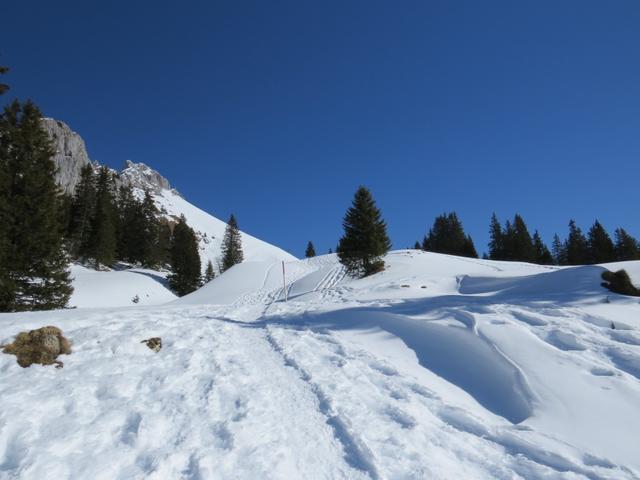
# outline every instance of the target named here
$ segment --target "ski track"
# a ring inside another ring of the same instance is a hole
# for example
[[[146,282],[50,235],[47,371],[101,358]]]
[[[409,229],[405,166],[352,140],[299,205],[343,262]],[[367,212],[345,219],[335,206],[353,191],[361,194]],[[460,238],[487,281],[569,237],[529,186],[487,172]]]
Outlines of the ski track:
[[[327,302],[356,304],[393,309],[399,300],[358,301],[351,286],[344,285],[346,270],[338,263],[318,257],[288,275],[286,287],[268,288],[273,265],[266,271],[261,289],[241,296],[231,305],[149,310],[90,315],[84,322],[72,322],[66,331],[80,346],[60,372],[33,366],[26,375],[39,380],[24,384],[22,389],[10,391],[0,386],[0,394],[8,406],[0,411],[0,479],[27,478],[93,478],[97,479],[162,478],[206,479],[211,478],[442,479],[459,478],[489,479],[540,478],[593,480],[639,478],[637,473],[591,453],[585,453],[525,425],[514,425],[500,417],[482,418],[446,401],[417,378],[334,330],[276,320],[307,312]],[[626,376],[629,381],[640,381],[640,337],[623,323],[612,329],[610,322],[574,306],[536,308],[462,299],[458,306],[422,309],[412,306],[409,316],[424,321],[453,323],[490,342],[486,332],[510,326],[530,333],[549,348],[556,349],[595,378]],[[294,299],[283,303],[299,279],[324,269],[328,270],[309,290],[296,296],[314,295],[307,305]],[[153,334],[163,337],[163,350],[155,355],[138,342]],[[58,396],[36,401],[58,374],[63,377]],[[117,459],[107,469],[78,452]],[[23,372],[7,361],[0,368],[6,378]],[[100,324],[104,335],[99,339],[91,339],[92,324]],[[37,405],[40,424],[30,423],[32,405]],[[70,396],[76,382],[83,390]],[[561,454],[547,447],[556,443]],[[547,448],[538,446],[542,437]]]

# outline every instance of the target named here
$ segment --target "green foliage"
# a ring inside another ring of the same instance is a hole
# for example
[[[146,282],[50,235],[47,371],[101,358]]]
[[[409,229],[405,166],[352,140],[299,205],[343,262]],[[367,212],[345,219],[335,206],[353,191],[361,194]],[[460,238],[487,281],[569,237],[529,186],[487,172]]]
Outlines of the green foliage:
[[[0,83],[0,95],[4,94],[5,92],[9,90],[10,87],[6,84]],[[0,75],[6,74],[9,70],[7,67],[0,66]]]
[[[235,265],[243,261],[242,241],[237,222],[233,214],[230,217],[226,227],[222,243],[222,260],[221,271],[223,272]]]
[[[72,291],[67,266],[68,259],[63,246],[64,223],[63,208],[64,198],[55,182],[55,168],[52,158],[54,151],[46,132],[41,127],[41,113],[33,103],[13,101],[0,116],[0,309],[4,311],[31,310],[41,310],[65,307]]]
[[[559,265],[567,265],[567,258],[566,245],[562,242],[557,234],[554,234],[552,245],[552,255],[554,262],[554,264]]]
[[[543,255],[549,250],[544,246],[538,234],[538,240],[539,244],[536,246],[534,240],[529,233],[527,226],[523,219],[519,214],[515,214],[513,221],[506,221],[504,227],[501,226],[494,212],[491,219],[490,230],[489,257],[493,260],[521,261],[530,262],[538,262],[538,254]]]
[[[311,258],[316,256],[316,254],[313,243],[310,241],[309,241],[305,251],[305,258]]]
[[[618,228],[615,232],[615,242],[614,251],[616,260],[619,261],[636,260],[640,259],[640,246],[637,240],[630,235],[622,228]]]
[[[116,233],[117,223],[116,225],[117,216],[114,190],[115,188],[113,176],[108,167],[104,166],[99,170],[96,182],[96,197],[95,212],[91,228],[91,235],[89,251],[91,257],[95,262],[96,267],[113,265],[116,259],[117,238]]]
[[[615,293],[631,296],[640,296],[640,290],[632,283],[628,274],[625,270],[621,270],[614,272],[607,270],[602,273],[602,278],[604,281],[601,285]]]
[[[376,207],[375,202],[369,190],[361,186],[356,192],[351,207],[347,210],[343,222],[344,234],[339,243],[337,252],[341,262],[351,275],[366,276],[384,270],[384,262],[381,257],[389,251],[391,244],[386,231],[386,224],[382,218],[380,210]]]
[[[207,265],[205,269],[204,279],[204,283],[208,283],[209,282],[215,278],[215,271],[212,263],[211,260],[208,260]]]
[[[587,247],[588,249],[588,263],[594,264],[611,262],[615,260],[615,254],[614,245],[609,235],[597,219],[588,233]]]
[[[448,254],[476,258],[478,257],[474,244],[470,236],[465,234],[461,221],[458,218],[456,212],[448,213],[444,213],[436,218],[432,227],[423,241],[422,250]]]
[[[180,296],[185,295],[197,289],[201,284],[201,263],[198,248],[198,244],[196,236],[193,230],[187,225],[185,217],[181,216],[173,231],[171,246],[171,268],[172,272],[168,278],[170,287]]]
[[[551,265],[554,263],[554,259],[551,253],[548,248],[544,243],[541,238],[537,230],[534,233],[532,240],[533,241],[534,257],[534,262],[541,265]]]
[[[566,257],[566,261],[568,265],[583,265],[588,263],[589,257],[589,252],[587,240],[583,234],[580,228],[576,226],[575,221],[572,219],[569,224],[569,234],[565,243]]]
[[[490,224],[490,229],[489,258],[493,260],[505,260],[504,244],[502,227],[495,213],[493,213]]]
[[[73,255],[80,258],[89,256],[91,244],[91,230],[93,219],[95,215],[96,199],[96,180],[93,166],[90,163],[82,167],[80,175],[80,180],[76,187],[75,194],[71,205],[69,235],[70,250]]]

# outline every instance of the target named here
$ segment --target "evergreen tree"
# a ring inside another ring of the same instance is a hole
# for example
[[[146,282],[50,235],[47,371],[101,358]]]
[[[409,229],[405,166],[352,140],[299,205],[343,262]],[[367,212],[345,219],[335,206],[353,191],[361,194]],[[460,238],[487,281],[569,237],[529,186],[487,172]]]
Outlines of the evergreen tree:
[[[636,260],[640,259],[640,246],[637,240],[630,235],[622,228],[618,228],[615,232],[615,259],[619,261]]]
[[[80,174],[80,180],[76,188],[71,207],[69,232],[70,240],[70,250],[73,256],[82,258],[90,255],[91,230],[91,226],[94,221],[96,201],[96,187],[94,170],[92,164],[88,164],[82,167]]]
[[[310,240],[305,251],[305,258],[311,258],[316,256],[316,253],[312,242]]]
[[[615,260],[615,250],[614,245],[610,237],[602,225],[596,220],[588,233],[588,262],[592,264],[611,262]]]
[[[536,254],[531,236],[523,219],[519,214],[515,214],[513,223],[510,229],[507,229],[507,240],[509,244],[507,248],[510,256],[509,260],[529,262],[536,262]]]
[[[567,259],[566,244],[562,242],[557,234],[554,234],[552,245],[552,255],[554,264],[559,265],[567,265]]]
[[[443,214],[435,218],[432,228],[429,231],[423,242],[423,249],[434,252],[462,256],[471,256],[477,259],[477,253],[471,237],[465,234],[461,221],[457,218],[457,213],[453,212],[448,214]]]
[[[589,257],[588,243],[580,228],[576,226],[575,221],[572,219],[569,224],[569,234],[567,239],[565,248],[566,252],[566,260],[568,265],[583,265],[588,263]]]
[[[171,258],[170,252],[171,246],[171,239],[172,233],[171,228],[168,222],[164,220],[159,222],[158,236],[155,248],[156,248],[156,258],[160,267],[170,264]]]
[[[0,95],[4,94],[5,92],[9,90],[9,86],[6,84],[0,83]],[[6,74],[7,73],[9,69],[6,67],[0,66],[0,75]]]
[[[63,247],[64,230],[61,192],[55,181],[54,151],[47,133],[41,126],[42,115],[37,107],[29,101],[22,104],[15,100],[4,111],[0,118],[0,239],[2,245],[0,257],[0,309],[5,310],[40,310],[65,307],[72,291],[68,269],[68,258]]]
[[[154,267],[160,263],[159,254],[157,247],[158,238],[160,227],[160,223],[157,216],[158,210],[151,194],[148,190],[145,190],[145,195],[141,205],[141,234],[138,241],[141,249],[141,263],[145,266],[150,267]]]
[[[504,260],[504,241],[502,227],[494,212],[491,219],[490,227],[489,258],[492,260]]]
[[[421,245],[419,241],[416,241],[414,245],[414,249],[416,250],[420,250],[422,249]]]
[[[205,269],[204,279],[204,283],[208,283],[209,282],[215,278],[215,273],[213,265],[211,261],[212,260],[208,260],[207,265]]]
[[[171,268],[172,272],[168,278],[170,287],[180,296],[185,295],[199,288],[201,277],[201,262],[198,250],[198,244],[196,236],[194,232],[187,224],[183,214],[173,229],[171,249]]]
[[[107,166],[102,166],[99,171],[96,183],[96,201],[95,212],[92,227],[92,232],[90,244],[90,255],[93,259],[98,269],[101,265],[112,266],[116,259],[117,238],[116,235],[116,211],[114,193],[114,184],[112,175]]]
[[[141,227],[140,223],[142,216],[142,207],[135,197],[131,185],[123,185],[119,187],[117,201],[118,223],[118,233],[117,250],[119,259],[131,263],[141,262],[142,258],[142,254],[138,240],[141,234]]]
[[[222,273],[236,264],[241,263],[243,259],[242,241],[237,222],[233,214],[232,214],[227,224],[224,235],[222,245]]]
[[[535,254],[535,263],[542,265],[551,265],[554,263],[554,259],[549,250],[542,240],[537,230],[534,233],[532,241]]]
[[[351,206],[347,211],[343,220],[344,236],[340,239],[338,253],[341,262],[351,275],[366,276],[384,270],[384,262],[381,257],[387,253],[391,246],[386,230],[386,225],[369,190],[361,186],[357,191]]]

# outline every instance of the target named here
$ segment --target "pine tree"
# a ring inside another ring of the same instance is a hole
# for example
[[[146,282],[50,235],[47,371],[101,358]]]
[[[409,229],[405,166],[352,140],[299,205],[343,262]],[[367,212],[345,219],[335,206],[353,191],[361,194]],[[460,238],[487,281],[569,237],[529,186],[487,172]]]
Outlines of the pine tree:
[[[123,185],[119,187],[117,201],[118,225],[117,229],[118,233],[117,250],[119,259],[131,263],[141,262],[142,258],[138,239],[141,233],[141,227],[140,222],[142,215],[141,211],[142,207],[135,197],[131,185]]]
[[[537,230],[534,233],[532,241],[533,241],[533,248],[535,253],[534,258],[535,263],[542,265],[551,265],[554,263],[554,259],[549,250],[542,240]]]
[[[465,234],[462,224],[455,212],[442,214],[436,218],[432,227],[429,231],[423,242],[423,249],[434,252],[462,256],[471,256],[477,259],[477,253],[471,237]]]
[[[70,241],[70,251],[74,257],[79,258],[88,256],[91,238],[91,226],[94,221],[96,201],[96,187],[94,170],[92,164],[88,164],[82,167],[80,174],[80,180],[76,188],[71,207],[71,214],[69,231]]]
[[[152,268],[156,266],[160,263],[159,254],[157,246],[160,224],[157,216],[158,210],[151,194],[147,189],[145,193],[141,206],[141,221],[142,227],[139,241],[141,248],[141,261],[143,265]]]
[[[6,84],[0,83],[0,95],[4,94],[5,92],[9,90],[9,86]],[[9,69],[6,67],[0,66],[0,75],[6,74],[7,73]]]
[[[386,224],[382,218],[380,210],[376,206],[375,202],[369,190],[361,186],[357,191],[351,206],[347,211],[343,220],[344,236],[340,239],[338,253],[341,262],[350,274],[360,276],[367,276],[383,270],[385,265],[381,257],[389,251],[391,244],[386,231]]]
[[[510,252],[510,256],[509,260],[529,262],[535,262],[536,258],[533,242],[523,218],[519,214],[515,214],[511,230],[509,230],[508,237],[509,246],[506,248]]]
[[[316,253],[312,242],[310,240],[305,251],[305,258],[311,258],[316,256]]]
[[[572,219],[569,224],[569,234],[567,239],[565,248],[566,252],[566,260],[568,265],[583,265],[588,263],[589,257],[588,243],[580,228],[576,226],[575,221]]]
[[[55,181],[54,151],[46,131],[42,130],[40,110],[31,102],[20,103],[15,100],[0,116],[0,221],[0,240],[2,244],[0,307],[4,310],[40,310],[65,307],[72,291],[68,269],[68,258],[63,247],[64,230],[61,192]]]
[[[114,193],[114,183],[112,175],[108,167],[104,166],[100,168],[96,182],[96,203],[94,219],[92,227],[92,235],[90,245],[90,255],[93,259],[97,269],[101,266],[112,266],[116,259],[117,238],[116,235],[116,211]]]
[[[461,256],[469,258],[478,258],[478,254],[473,241],[470,235],[467,235],[465,241],[463,249],[461,253]]]
[[[615,232],[615,259],[619,261],[636,260],[640,259],[640,246],[637,240],[630,235],[622,228],[618,228]]]
[[[615,260],[615,250],[613,242],[607,232],[597,219],[588,232],[587,249],[588,247],[588,263],[594,264],[611,262]]]
[[[559,265],[568,265],[567,260],[566,243],[562,242],[557,234],[554,234],[552,245],[552,255],[554,264]]]
[[[232,214],[229,219],[224,235],[222,245],[222,272],[243,261],[242,239],[237,222],[233,214]]]
[[[419,241],[416,241],[414,245],[414,249],[416,250],[420,250],[422,249],[421,245]]]
[[[215,278],[215,273],[213,265],[211,261],[212,260],[208,260],[207,265],[205,269],[204,279],[204,283],[208,283],[209,282]]]
[[[493,213],[491,220],[490,227],[489,259],[493,260],[504,260],[504,237],[501,224],[500,224],[495,213]]]
[[[171,258],[170,254],[172,233],[171,228],[168,222],[162,219],[159,224],[157,240],[155,245],[157,262],[160,267],[170,264]]]
[[[173,229],[171,249],[171,268],[172,272],[168,278],[170,287],[180,296],[185,295],[199,288],[201,277],[201,262],[198,250],[198,244],[196,236],[194,232],[187,224],[183,214]]]

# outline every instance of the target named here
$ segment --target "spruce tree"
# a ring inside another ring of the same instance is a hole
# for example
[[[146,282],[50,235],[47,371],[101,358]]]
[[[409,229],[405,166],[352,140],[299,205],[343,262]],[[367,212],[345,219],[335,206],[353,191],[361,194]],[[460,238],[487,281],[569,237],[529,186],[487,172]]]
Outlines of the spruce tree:
[[[352,276],[367,276],[378,272],[384,269],[384,262],[381,257],[389,251],[391,244],[386,231],[386,224],[382,218],[380,210],[376,206],[375,202],[369,190],[361,185],[355,194],[351,207],[347,210],[343,222],[344,234],[339,243],[338,254],[341,262]]]
[[[232,213],[226,227],[222,243],[222,272],[243,261],[242,239],[237,222],[233,214]]]
[[[0,83],[0,95],[4,94],[5,92],[9,90],[9,86],[6,84]],[[0,67],[0,75],[6,74],[9,70],[7,67],[1,66]]]
[[[316,256],[316,253],[312,242],[310,241],[309,241],[305,251],[305,258],[311,258]]]
[[[421,245],[419,241],[416,241],[414,245],[414,249],[416,250],[420,250],[422,249]]]
[[[158,266],[163,267],[166,265],[170,264],[170,258],[171,240],[172,232],[169,224],[165,219],[159,221],[158,235],[155,247]]]
[[[160,263],[158,252],[156,247],[159,233],[160,225],[158,218],[158,210],[151,194],[147,189],[145,193],[141,206],[141,235],[138,240],[141,248],[141,263],[145,266],[153,268]]]
[[[532,241],[535,254],[535,263],[542,265],[553,265],[554,261],[553,257],[547,246],[543,242],[537,230],[534,233]]]
[[[462,256],[477,258],[477,253],[471,237],[465,234],[462,224],[455,212],[442,214],[436,218],[432,227],[429,231],[423,242],[423,249],[434,252]]]
[[[211,261],[212,260],[208,260],[207,265],[205,269],[204,279],[204,283],[208,283],[209,282],[215,278],[215,273],[213,265]]]
[[[572,219],[569,224],[569,234],[567,238],[565,247],[566,253],[566,260],[568,265],[583,265],[588,263],[589,259],[589,253],[587,240],[583,234],[580,228],[576,226],[575,221]]]
[[[61,192],[55,181],[55,166],[52,158],[55,152],[47,133],[41,126],[42,115],[35,105],[28,101],[23,104],[15,100],[4,111],[0,118],[0,239],[2,244],[0,307],[4,310],[41,310],[65,307],[72,292],[68,269],[68,258],[63,246],[64,229]]]
[[[640,246],[637,240],[630,235],[622,228],[618,228],[615,232],[615,257],[617,261],[637,260],[640,259]]]
[[[504,237],[501,225],[495,213],[493,213],[491,220],[489,234],[490,232],[489,253],[489,258],[492,260],[504,260]]]
[[[529,262],[536,262],[536,254],[531,236],[523,219],[519,214],[515,214],[513,223],[511,229],[507,232],[509,245],[506,249],[510,252],[510,256],[509,260]]]
[[[461,256],[469,258],[478,258],[478,254],[473,241],[470,235],[467,235],[465,241],[463,249],[461,253]]]
[[[100,168],[96,182],[96,204],[90,244],[90,255],[94,260],[96,268],[100,268],[100,266],[112,266],[116,259],[117,238],[116,235],[116,210],[114,194],[114,184],[113,177],[108,167],[104,166]]]
[[[552,255],[554,264],[562,266],[567,264],[567,260],[566,243],[562,242],[557,234],[554,234],[552,245]]]
[[[187,224],[183,214],[173,229],[171,249],[171,268],[172,272],[168,278],[170,287],[180,296],[185,295],[199,288],[201,277],[201,262],[198,250],[198,244],[196,236],[194,232]]]
[[[613,242],[607,232],[597,219],[588,232],[587,249],[588,247],[588,263],[594,264],[611,262],[615,260],[615,250]]]
[[[87,257],[90,253],[89,249],[91,240],[91,226],[94,221],[96,201],[96,187],[94,169],[90,163],[82,167],[80,174],[80,180],[76,187],[71,207],[71,214],[69,231],[70,241],[70,250],[73,256],[77,258]]]
[[[131,263],[141,262],[142,258],[140,246],[138,239],[141,234],[141,229],[142,207],[139,201],[135,197],[131,185],[123,185],[119,187],[117,201],[118,223],[118,233],[117,250],[119,259]]]

